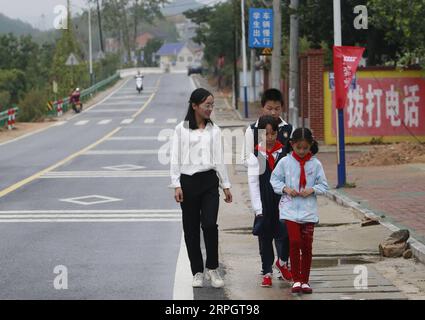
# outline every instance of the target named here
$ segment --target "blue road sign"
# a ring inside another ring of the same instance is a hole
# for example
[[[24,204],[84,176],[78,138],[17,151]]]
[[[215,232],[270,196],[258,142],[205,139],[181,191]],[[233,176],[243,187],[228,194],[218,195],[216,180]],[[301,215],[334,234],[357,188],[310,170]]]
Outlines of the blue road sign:
[[[249,48],[273,48],[273,9],[253,8],[249,8]]]

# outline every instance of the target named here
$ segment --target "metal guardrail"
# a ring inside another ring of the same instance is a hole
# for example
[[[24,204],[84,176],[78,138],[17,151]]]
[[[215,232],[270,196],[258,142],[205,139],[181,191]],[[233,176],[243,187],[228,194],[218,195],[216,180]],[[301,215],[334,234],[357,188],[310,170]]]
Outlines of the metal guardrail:
[[[93,94],[121,78],[120,77],[120,75],[117,71],[117,73],[99,82],[92,86],[81,91],[80,98],[82,102],[86,101],[90,98],[91,98]],[[67,97],[60,100],[54,101],[52,110],[48,111],[47,115],[52,116],[57,116],[58,112],[57,108],[58,104],[61,104],[61,108],[62,112],[66,112],[69,108],[69,97]]]
[[[2,128],[8,123],[9,117],[9,113],[8,113],[10,109],[13,109],[15,112],[15,116],[18,113],[19,109],[17,106],[13,106],[13,107],[6,110],[2,112],[0,112],[0,128]]]

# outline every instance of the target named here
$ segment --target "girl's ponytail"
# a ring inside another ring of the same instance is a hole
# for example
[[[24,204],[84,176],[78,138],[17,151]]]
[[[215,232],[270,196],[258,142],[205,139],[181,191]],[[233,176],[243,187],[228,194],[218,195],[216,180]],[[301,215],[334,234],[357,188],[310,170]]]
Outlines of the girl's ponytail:
[[[291,142],[297,142],[303,140],[307,141],[311,146],[310,150],[313,155],[317,154],[319,150],[318,142],[315,140],[311,130],[307,128],[297,128],[293,133],[291,137],[288,141],[287,143],[287,147],[288,153],[292,151],[293,150],[291,144]]]

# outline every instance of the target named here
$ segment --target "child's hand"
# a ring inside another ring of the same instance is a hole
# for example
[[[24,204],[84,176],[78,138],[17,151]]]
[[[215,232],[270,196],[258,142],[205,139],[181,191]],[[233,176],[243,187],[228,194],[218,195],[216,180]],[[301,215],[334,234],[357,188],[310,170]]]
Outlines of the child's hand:
[[[294,189],[290,189],[292,188],[285,187],[283,190],[285,193],[293,197],[295,197],[299,195],[299,193]]]
[[[313,194],[314,193],[314,189],[313,188],[310,188],[302,190],[299,194],[300,196],[305,198]]]

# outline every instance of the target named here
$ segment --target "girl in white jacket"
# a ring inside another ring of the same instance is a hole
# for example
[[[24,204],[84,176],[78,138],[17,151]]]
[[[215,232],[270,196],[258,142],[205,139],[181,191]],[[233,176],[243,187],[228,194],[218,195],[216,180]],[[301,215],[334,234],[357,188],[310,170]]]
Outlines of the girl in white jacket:
[[[318,144],[314,139],[311,131],[306,128],[298,128],[293,133],[290,142],[293,151],[280,161],[273,172],[270,181],[273,188],[276,193],[282,195],[279,206],[280,219],[285,221],[289,235],[291,270],[294,283],[292,289],[292,293],[313,293],[309,283],[309,279],[312,257],[312,248],[314,225],[318,223],[317,200],[317,195],[324,194],[328,187],[326,178],[321,162],[314,156],[318,151]]]

